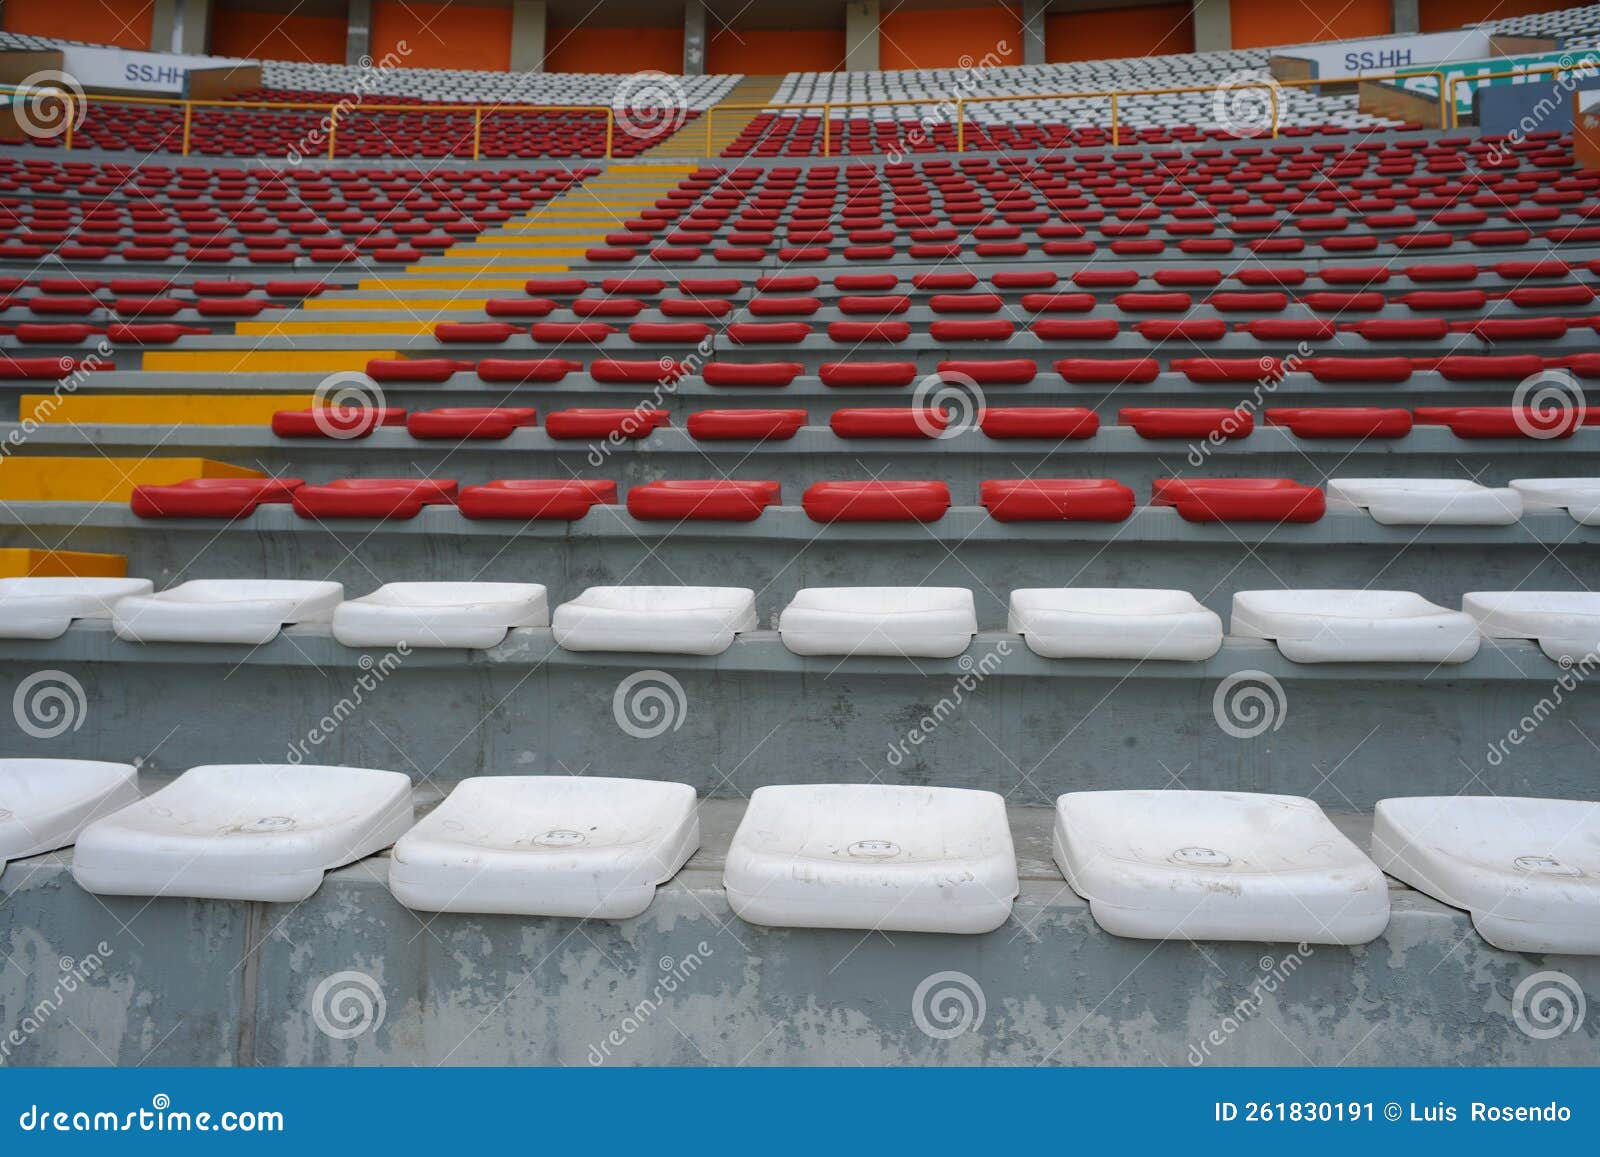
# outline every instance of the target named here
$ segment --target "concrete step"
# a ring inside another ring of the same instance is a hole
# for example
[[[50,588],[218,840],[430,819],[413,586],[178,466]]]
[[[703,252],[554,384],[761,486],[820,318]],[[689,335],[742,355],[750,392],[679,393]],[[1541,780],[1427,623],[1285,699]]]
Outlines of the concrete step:
[[[964,936],[759,928],[734,918],[723,896],[721,866],[744,804],[713,799],[701,807],[703,847],[640,917],[619,923],[410,913],[386,889],[386,855],[331,872],[312,899],[293,905],[89,896],[70,879],[70,850],[13,863],[0,878],[0,939],[13,965],[0,972],[0,1016],[15,1024],[53,995],[69,948],[75,969],[93,971],[61,1015],[42,1017],[6,1060],[29,1065],[182,1064],[416,1064],[713,1065],[842,1064],[1485,1065],[1594,1064],[1600,1056],[1600,1031],[1593,1023],[1545,1041],[1516,1030],[1512,993],[1530,974],[1558,967],[1582,990],[1600,987],[1600,958],[1531,958],[1490,948],[1465,914],[1396,884],[1389,927],[1375,942],[1355,948],[1310,945],[1127,940],[1104,933],[1049,859],[1047,806],[1010,810],[1022,881],[1011,919],[993,934]],[[350,1032],[328,1014],[340,990],[375,1009]],[[1368,815],[1334,814],[1335,822],[1364,844]],[[418,802],[426,809],[440,793],[422,788]]]

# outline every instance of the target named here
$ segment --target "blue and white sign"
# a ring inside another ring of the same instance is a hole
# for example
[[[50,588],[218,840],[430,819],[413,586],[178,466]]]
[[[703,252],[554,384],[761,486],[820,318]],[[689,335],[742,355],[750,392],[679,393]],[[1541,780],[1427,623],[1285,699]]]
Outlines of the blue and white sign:
[[[1489,51],[1489,33],[1481,29],[1457,29],[1444,32],[1393,36],[1284,47],[1274,50],[1273,56],[1309,61],[1314,77],[1327,80],[1354,79],[1365,73],[1384,73],[1451,60],[1470,59],[1487,55]]]
[[[110,48],[64,45],[61,50],[63,55],[63,71],[75,78],[82,87],[90,89],[114,89],[149,95],[183,96],[189,71],[247,64],[246,60],[205,56],[144,52]]]

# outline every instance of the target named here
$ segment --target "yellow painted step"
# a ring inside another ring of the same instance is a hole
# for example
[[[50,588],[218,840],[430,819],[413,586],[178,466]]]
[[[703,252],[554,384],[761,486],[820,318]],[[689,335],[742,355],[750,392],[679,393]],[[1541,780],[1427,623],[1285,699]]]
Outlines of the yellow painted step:
[[[23,419],[52,424],[269,425],[275,411],[308,409],[314,402],[313,394],[266,394],[74,395],[58,398],[51,395],[23,394],[18,407]]]
[[[0,499],[15,501],[85,501],[90,502],[127,501],[136,485],[174,483],[193,478],[253,478],[266,476],[260,471],[203,458],[106,458],[13,456],[0,460]]]
[[[189,350],[151,351],[143,353],[141,367],[147,371],[190,372],[248,372],[265,373],[332,372],[348,370],[364,371],[368,361],[374,359],[392,359],[398,356],[395,350],[370,349],[366,350]]]
[[[414,309],[432,312],[458,310],[481,312],[489,297],[480,293],[447,298],[405,297],[397,295],[385,298],[357,299],[317,298],[306,302],[303,309],[308,312]],[[522,288],[522,280],[511,283],[517,288]],[[471,284],[463,282],[464,288]],[[416,288],[402,283],[407,288]]]
[[[241,322],[236,325],[235,331],[238,336],[283,336],[400,335],[432,334],[435,323],[431,320],[341,321],[289,320],[267,322]]]
[[[18,548],[2,548],[0,552],[0,578],[47,577],[125,577],[127,572],[126,556],[115,554]]]
[[[417,290],[492,290],[511,289],[521,291],[525,284],[526,278],[483,277],[478,278],[426,276],[419,274],[413,277],[397,280],[365,280],[358,282],[358,288],[365,291],[406,292]],[[568,266],[554,267],[541,267],[540,272],[568,272]]]

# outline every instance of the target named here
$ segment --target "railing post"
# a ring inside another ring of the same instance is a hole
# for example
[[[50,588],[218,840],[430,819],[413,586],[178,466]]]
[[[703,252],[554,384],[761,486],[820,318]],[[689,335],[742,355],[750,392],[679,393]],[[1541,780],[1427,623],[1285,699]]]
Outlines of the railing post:
[[[336,137],[338,125],[339,111],[339,106],[335,104],[330,106],[327,158],[331,161],[335,158]]]
[[[193,103],[189,101],[184,101],[184,108],[181,155],[187,157],[190,152],[193,115]]]
[[[1110,96],[1111,142],[1114,148],[1120,144],[1120,137],[1118,111],[1118,93],[1113,91]]]
[[[606,110],[606,116],[605,159],[613,159],[615,118],[615,107],[607,105]]]
[[[1269,97],[1271,109],[1271,139],[1279,139],[1279,109],[1278,88],[1273,85],[1268,85]]]
[[[71,150],[74,146],[75,101],[71,93],[64,93],[66,105],[66,115],[67,119],[63,144],[65,150]]]
[[[830,156],[831,114],[831,103],[824,103],[823,150],[822,155],[825,159]]]
[[[480,159],[483,109],[481,105],[474,105],[473,110],[474,117],[473,126],[473,153],[472,158],[475,162]]]
[[[965,117],[964,113],[965,97],[958,97],[956,104],[957,128],[957,153],[965,153]]]
[[[715,106],[709,106],[705,112],[704,152],[707,157],[712,157],[713,127],[716,110]]]

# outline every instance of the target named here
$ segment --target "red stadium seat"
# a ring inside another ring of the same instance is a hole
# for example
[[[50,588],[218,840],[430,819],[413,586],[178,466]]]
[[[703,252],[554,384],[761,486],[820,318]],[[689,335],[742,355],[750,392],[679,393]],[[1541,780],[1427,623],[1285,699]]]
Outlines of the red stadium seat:
[[[1135,494],[1130,488],[1114,480],[1100,479],[1024,479],[1020,480],[985,480],[980,483],[980,500],[992,518],[1001,521],[1079,521],[1120,522],[1129,517],[1135,506]]]
[[[508,359],[484,359],[477,362],[476,371],[479,380],[493,384],[547,383],[560,382],[567,374],[583,369],[582,363],[559,358],[535,358],[526,360]]]
[[[140,518],[184,517],[237,519],[252,514],[260,503],[289,503],[293,491],[304,483],[298,478],[253,479],[249,478],[196,478],[169,485],[140,485],[134,487],[130,501],[132,512]]]
[[[877,386],[884,387],[902,387],[911,383],[918,376],[915,362],[845,362],[841,363],[824,363],[819,368],[820,381],[831,387]]]
[[[412,412],[406,419],[406,428],[412,437],[420,439],[446,439],[499,440],[507,438],[515,428],[535,426],[536,410],[532,408],[486,407],[448,408]]]
[[[1483,407],[1417,407],[1414,412],[1417,424],[1448,426],[1455,436],[1465,439],[1518,438],[1559,439],[1570,438],[1579,424],[1587,424],[1579,411],[1565,407],[1553,407],[1547,411],[1534,407],[1487,406]]]
[[[474,369],[473,362],[441,358],[419,359],[370,359],[366,365],[366,374],[375,381],[381,383],[441,383],[450,379],[455,373]]]
[[[835,410],[830,419],[830,427],[835,435],[842,438],[938,438],[949,426],[949,413],[943,409],[931,408],[857,408]]]
[[[1122,408],[1119,412],[1119,424],[1131,427],[1144,439],[1238,439],[1248,436],[1253,430],[1253,419],[1248,410],[1216,408],[1139,408]]]
[[[1068,382],[1091,384],[1122,384],[1147,383],[1155,380],[1160,371],[1158,363],[1153,358],[1110,359],[1068,358],[1054,363],[1055,371]]]
[[[472,519],[549,520],[572,521],[583,518],[593,505],[616,505],[617,491],[615,482],[574,479],[558,480],[498,480],[462,489],[457,500],[462,516]]]
[[[1310,522],[1319,520],[1325,512],[1325,497],[1322,489],[1285,479],[1236,478],[1199,480],[1158,478],[1152,484],[1152,505],[1175,507],[1184,520],[1194,522],[1240,521],[1247,522]]]
[[[780,387],[789,385],[804,368],[803,364],[790,362],[736,363],[719,360],[707,363],[701,369],[702,380],[710,386]]]
[[[379,426],[403,426],[406,422],[406,410],[396,408],[356,406],[326,406],[290,411],[276,411],[269,424],[274,435],[285,438],[323,438],[346,440],[366,438]]]
[[[697,440],[789,440],[805,425],[808,415],[804,409],[739,409],[735,410],[703,410],[690,414],[687,421],[689,435]]]
[[[1099,417],[1093,410],[1080,407],[987,407],[979,416],[979,427],[987,437],[995,439],[1084,439],[1093,437],[1099,428]]]
[[[319,485],[305,485],[293,490],[292,501],[295,512],[303,518],[324,519],[358,518],[363,519],[404,520],[416,517],[423,506],[454,504],[458,485],[454,480],[385,478],[365,479],[341,479]]]
[[[801,502],[808,516],[815,522],[868,521],[933,522],[943,517],[950,505],[949,490],[942,481],[862,481],[858,482],[820,482],[808,487]]]
[[[639,407],[632,409],[577,408],[550,412],[545,419],[545,431],[550,438],[561,440],[618,438],[636,440],[646,438],[652,431],[670,425],[667,411]]]
[[[633,487],[626,496],[629,514],[640,520],[691,520],[754,521],[767,507],[781,502],[779,484],[774,481],[742,481],[720,479],[657,481]]]
[[[1402,438],[1412,430],[1412,417],[1409,411],[1402,409],[1367,407],[1327,407],[1323,408],[1273,408],[1265,411],[1267,425],[1288,427],[1299,438]]]

